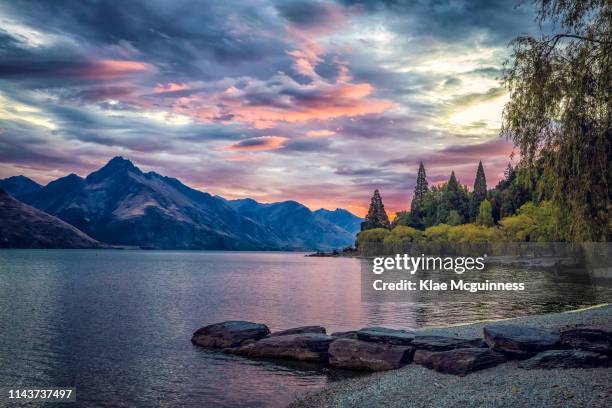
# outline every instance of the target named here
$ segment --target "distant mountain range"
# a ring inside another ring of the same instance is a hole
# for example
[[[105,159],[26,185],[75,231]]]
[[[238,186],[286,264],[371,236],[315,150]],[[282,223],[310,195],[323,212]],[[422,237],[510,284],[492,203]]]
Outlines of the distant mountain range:
[[[19,201],[0,189],[0,236],[0,248],[99,248],[105,246],[62,220],[38,210]]]
[[[250,199],[229,200],[190,188],[176,179],[163,176],[153,172],[144,173],[130,161],[116,156],[103,167],[84,178],[71,174],[42,186],[22,175],[0,180],[0,187],[19,200],[66,222],[99,241],[109,244],[165,249],[286,250],[330,250],[352,245],[362,219],[342,209],[331,211],[322,209],[314,212],[296,201],[262,204]]]

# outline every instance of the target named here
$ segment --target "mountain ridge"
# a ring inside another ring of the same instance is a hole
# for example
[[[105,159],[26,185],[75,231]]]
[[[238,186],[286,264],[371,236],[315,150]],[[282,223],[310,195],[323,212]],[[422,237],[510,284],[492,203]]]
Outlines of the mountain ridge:
[[[103,248],[108,246],[95,240],[73,226],[53,216],[43,212],[21,202],[0,188],[0,227],[0,247],[5,248]]]
[[[30,184],[26,176],[19,176],[20,183],[0,179],[0,186],[7,183],[12,186],[11,195],[21,197],[25,203],[59,218],[99,240],[114,245],[133,245],[150,248],[171,249],[307,250],[341,248],[354,243],[353,233],[316,214],[301,204],[292,200],[276,203],[259,203],[251,199],[229,200],[189,187],[176,178],[164,176],[154,172],[143,172],[129,160],[117,155],[99,169],[83,178],[73,173],[52,181],[45,186]],[[22,192],[19,186],[25,186]]]

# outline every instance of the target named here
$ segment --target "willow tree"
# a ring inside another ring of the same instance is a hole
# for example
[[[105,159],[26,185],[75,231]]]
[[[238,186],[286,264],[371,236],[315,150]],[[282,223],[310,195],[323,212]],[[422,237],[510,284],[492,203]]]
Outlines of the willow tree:
[[[612,210],[610,202],[612,175],[611,131],[612,111],[612,2],[608,0],[536,0],[537,19],[541,27],[546,22],[553,30],[536,38],[531,36],[519,36],[513,42],[513,53],[506,67],[504,81],[510,92],[510,100],[504,108],[502,134],[511,139],[520,151],[520,165],[525,169],[533,168],[539,158],[545,159],[544,170],[552,184],[553,200],[559,208],[565,229],[565,239],[577,241],[597,241],[610,239],[609,217]]]

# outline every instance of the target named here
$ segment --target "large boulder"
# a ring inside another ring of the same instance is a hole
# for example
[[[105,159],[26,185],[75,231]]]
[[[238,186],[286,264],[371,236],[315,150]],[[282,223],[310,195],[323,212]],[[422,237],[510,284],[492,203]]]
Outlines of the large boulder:
[[[228,353],[250,357],[270,358],[293,359],[304,361],[316,361],[320,362],[327,361],[328,357],[328,350],[331,343],[335,340],[333,337],[319,333],[304,333],[302,334],[292,334],[279,336],[267,337],[256,342],[237,348],[224,350]]]
[[[460,348],[488,347],[487,346],[483,339],[475,338],[477,339],[468,339],[452,337],[440,336],[417,335],[411,343],[411,345],[417,349],[420,349],[432,351],[445,351]]]
[[[435,352],[424,350],[419,350],[415,351],[414,362],[443,373],[458,375],[463,376],[475,371],[495,366],[504,362],[508,359],[505,355],[486,348],[462,348],[454,350]]]
[[[540,353],[531,358],[520,363],[520,367],[527,369],[542,369],[565,368],[588,368],[607,367],[609,362],[609,357],[605,355],[588,351],[576,350],[549,350]]]
[[[357,331],[346,331],[342,332],[333,332],[331,335],[334,337],[338,338],[342,338],[357,339]]]
[[[505,324],[497,324],[484,327],[484,336],[487,343],[491,349],[504,353],[517,358],[524,358],[529,357],[539,352],[555,348],[560,343],[560,337],[559,333],[552,332],[535,328]]]
[[[292,328],[284,330],[271,333],[269,337],[281,336],[293,334],[316,333],[322,334],[326,334],[326,329],[321,326],[302,326],[300,327]]]
[[[561,342],[564,346],[601,353],[612,354],[612,328],[597,327],[591,326],[578,326],[580,327],[567,328],[561,331]]]
[[[269,335],[270,331],[266,325],[262,324],[245,321],[227,321],[202,327],[193,333],[191,340],[193,344],[204,347],[220,348],[237,347],[263,338]]]
[[[330,365],[347,369],[377,371],[396,369],[401,367],[406,364],[410,363],[414,350],[412,347],[381,343],[369,342],[345,338],[339,338],[330,345],[329,352],[329,361]]]
[[[415,336],[414,333],[403,330],[393,329],[382,327],[369,327],[359,330],[356,335],[358,339],[363,341],[381,343],[393,345],[409,345],[413,340]]]

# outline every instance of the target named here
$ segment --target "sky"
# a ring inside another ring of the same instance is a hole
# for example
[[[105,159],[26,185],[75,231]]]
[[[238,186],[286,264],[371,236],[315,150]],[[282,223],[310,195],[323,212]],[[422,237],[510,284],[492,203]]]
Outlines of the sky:
[[[361,216],[366,212],[373,189],[379,189],[388,212],[408,209],[420,160],[424,162],[431,185],[445,181],[453,169],[462,183],[472,186],[479,159],[483,162],[490,189],[501,177],[513,150],[511,144],[499,137],[501,113],[508,96],[500,81],[504,61],[509,55],[508,43],[517,35],[537,32],[532,3],[515,0],[433,1],[375,1],[255,0],[198,2],[179,0],[113,1],[0,1],[0,178],[23,174],[43,184],[72,172],[84,176],[118,155],[131,160],[143,170],[174,177],[195,188],[232,199],[250,197],[263,202],[297,200],[313,209],[343,207]]]

